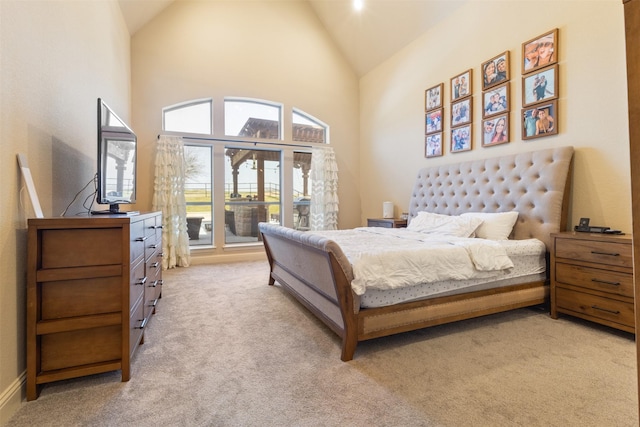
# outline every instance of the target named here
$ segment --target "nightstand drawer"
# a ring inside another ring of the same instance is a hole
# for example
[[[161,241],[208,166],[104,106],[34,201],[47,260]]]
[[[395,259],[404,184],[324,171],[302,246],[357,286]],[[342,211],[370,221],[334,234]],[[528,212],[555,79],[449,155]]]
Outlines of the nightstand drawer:
[[[588,262],[603,264],[610,266],[633,267],[631,244],[590,240],[568,239],[556,238],[555,255],[558,258],[564,258]]]
[[[556,263],[555,280],[560,283],[577,286],[589,289],[633,298],[633,275],[631,274],[586,267],[576,265],[561,263]]]
[[[597,296],[585,293],[577,292],[561,288],[556,288],[556,301],[558,310],[568,310],[574,313],[570,314],[582,315],[617,323],[632,328],[634,327],[634,307],[633,303],[627,303],[607,298]]]

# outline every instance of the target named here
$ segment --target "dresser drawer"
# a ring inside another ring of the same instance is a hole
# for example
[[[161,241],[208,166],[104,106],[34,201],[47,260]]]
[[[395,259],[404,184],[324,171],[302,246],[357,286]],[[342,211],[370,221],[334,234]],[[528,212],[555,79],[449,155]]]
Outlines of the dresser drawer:
[[[146,239],[143,221],[138,221],[131,224],[130,231],[130,262],[134,263],[133,262],[144,255],[144,251],[145,245],[144,243]]]
[[[631,245],[622,243],[591,240],[571,239],[557,238],[555,248],[555,256],[558,258],[564,258],[612,266],[627,267],[633,268],[632,252]]]
[[[633,275],[629,273],[624,273],[563,263],[556,263],[555,278],[556,282],[582,287],[588,289],[599,291],[632,298],[634,296],[633,285]]]
[[[49,320],[118,312],[122,312],[122,280],[120,276],[86,278],[75,280],[68,280],[45,282],[41,283],[41,321]],[[70,303],[70,296],[73,296],[73,303]]]
[[[137,346],[141,341],[143,336],[144,328],[146,325],[146,321],[144,317],[144,304],[142,300],[140,300],[133,306],[129,320],[130,335],[129,350],[129,354],[132,356]]]
[[[144,235],[147,236],[155,235],[156,229],[156,217],[152,217],[144,220]]]
[[[94,266],[120,264],[123,244],[121,228],[87,228],[85,229],[59,229],[43,230],[41,234],[41,269],[47,269]]]
[[[122,324],[101,327],[66,331],[57,333],[45,334],[41,336],[41,371],[52,371],[74,367],[120,360],[122,348]]]
[[[145,261],[147,261],[154,256],[159,246],[157,242],[155,233],[154,233],[147,237],[145,241],[145,247],[144,251],[145,255],[144,257]]]
[[[130,278],[130,308],[131,310],[133,305],[138,299],[142,298],[148,280],[145,274],[145,263],[141,260],[131,269]]]
[[[611,299],[565,289],[561,288],[556,288],[556,302],[558,310],[568,310],[574,313],[569,314],[581,315],[616,323],[632,328],[634,327],[634,307],[633,303],[627,303]]]

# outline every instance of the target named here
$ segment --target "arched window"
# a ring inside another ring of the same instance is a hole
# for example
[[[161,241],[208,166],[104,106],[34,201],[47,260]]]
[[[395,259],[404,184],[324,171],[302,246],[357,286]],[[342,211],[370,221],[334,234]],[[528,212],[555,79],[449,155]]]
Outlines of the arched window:
[[[170,106],[163,109],[163,130],[172,132],[202,134],[209,135],[213,134],[212,111],[212,99],[204,99],[191,101]]]
[[[304,112],[293,107],[292,118],[292,140],[298,142],[328,143],[328,126],[319,120]]]
[[[297,108],[290,108],[291,114],[285,117],[286,106],[275,102],[249,98],[225,97],[218,108],[223,108],[223,115],[213,114],[215,100],[209,99],[192,100],[163,108],[163,131],[184,137],[187,178],[186,183],[187,213],[190,231],[191,248],[200,248],[260,243],[257,222],[268,221],[303,230],[308,228],[311,181],[310,183],[311,145],[328,143],[329,126],[311,115]]]
[[[282,116],[282,106],[278,104],[255,100],[236,98],[225,98],[224,104],[225,132],[225,136],[235,136],[247,138],[282,140],[281,128]]]

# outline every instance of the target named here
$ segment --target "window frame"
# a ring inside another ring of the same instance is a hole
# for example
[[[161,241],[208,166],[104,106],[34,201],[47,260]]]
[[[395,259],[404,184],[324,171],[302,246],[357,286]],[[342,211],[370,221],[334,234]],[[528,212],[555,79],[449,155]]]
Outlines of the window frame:
[[[329,144],[330,140],[330,129],[329,125],[314,116],[311,115],[296,107],[292,107],[291,121],[292,143],[300,143],[304,141],[298,141],[293,139],[293,127],[294,123],[293,119],[293,115],[296,114],[314,123],[320,127],[324,129],[325,135],[324,139],[323,144]],[[312,142],[308,144],[313,144]]]
[[[163,132],[170,132],[174,135],[214,135],[216,128],[214,118],[215,117],[214,110],[214,102],[213,98],[199,98],[201,99],[196,99],[173,104],[162,108],[162,122],[161,124]],[[170,131],[166,130],[165,113],[198,105],[207,103],[210,105],[209,124],[210,133],[203,133],[179,131]]]
[[[201,98],[178,103],[162,108],[162,133],[182,137],[184,145],[197,146],[207,145],[212,147],[211,165],[212,169],[212,245],[193,245],[190,249],[204,254],[208,250],[239,251],[256,250],[263,247],[262,241],[246,243],[226,243],[224,228],[225,184],[225,149],[234,147],[246,149],[249,143],[253,149],[280,150],[280,194],[280,225],[294,229],[294,152],[311,152],[313,146],[329,144],[330,126],[324,122],[296,107],[288,107],[283,103],[248,97],[226,96],[221,99]],[[263,104],[278,107],[279,139],[273,139],[225,135],[225,101],[233,101]],[[211,134],[171,131],[165,130],[164,112],[199,104],[208,101],[211,106],[210,124]],[[323,127],[325,131],[325,141],[321,143],[297,141],[293,141],[293,112]]]
[[[233,141],[242,141],[251,140],[269,142],[277,141],[281,143],[285,141],[284,130],[284,111],[285,107],[284,104],[272,101],[246,97],[226,96],[222,99],[223,110],[222,133],[224,138]],[[249,104],[250,103],[274,107],[278,108],[278,121],[279,125],[277,138],[260,138],[241,136],[227,135],[226,122],[227,112],[226,103],[227,101],[232,102],[245,103]]]

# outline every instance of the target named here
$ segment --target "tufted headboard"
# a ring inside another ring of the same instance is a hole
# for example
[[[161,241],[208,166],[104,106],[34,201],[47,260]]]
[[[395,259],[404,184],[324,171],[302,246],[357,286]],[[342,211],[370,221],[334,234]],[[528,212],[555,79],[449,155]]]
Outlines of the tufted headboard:
[[[544,242],[549,250],[550,246],[550,234],[567,229],[567,223],[573,147],[560,147],[499,157],[420,169],[411,196],[409,208],[409,221],[421,211],[450,215],[458,215],[465,212],[495,212],[518,211],[519,216],[511,236],[514,239],[525,239],[534,237]]]

